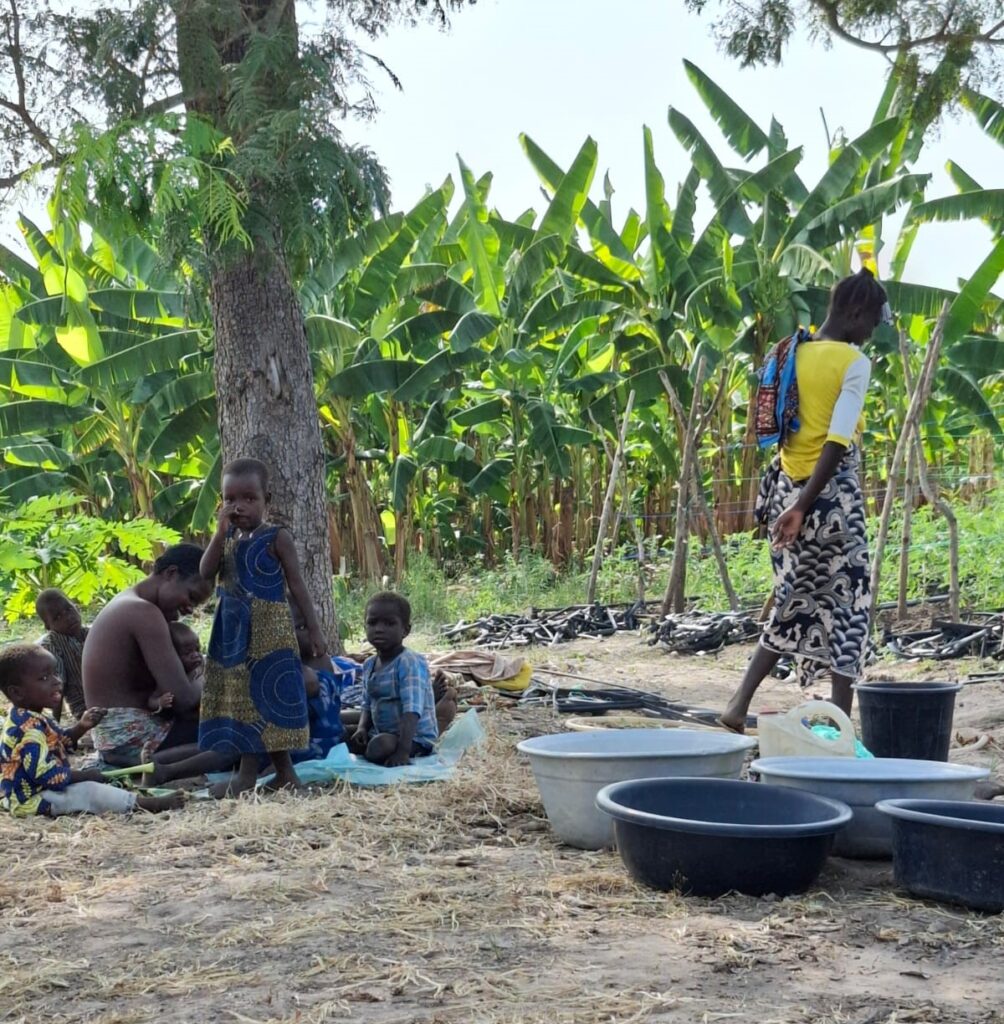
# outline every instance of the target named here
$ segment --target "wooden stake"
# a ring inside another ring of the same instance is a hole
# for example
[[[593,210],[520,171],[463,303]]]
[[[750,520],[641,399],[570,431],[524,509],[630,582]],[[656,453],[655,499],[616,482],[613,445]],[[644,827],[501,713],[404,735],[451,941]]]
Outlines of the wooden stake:
[[[732,611],[739,611],[739,602],[731,580],[716,524],[706,499],[701,478],[697,449],[697,443],[703,432],[703,425],[709,418],[713,408],[700,417],[695,437],[691,438],[691,472],[690,476],[691,492],[700,513],[708,524],[709,537],[727,599]],[[684,420],[682,406],[675,388],[665,373],[660,371],[660,379],[679,419]]]
[[[705,361],[703,355],[698,364],[695,376],[692,401],[683,442],[682,465],[678,485],[673,558],[669,581],[663,598],[662,613],[666,615],[673,611],[680,612],[684,611],[688,530],[689,522],[688,511],[691,488],[689,483],[692,465],[693,440],[698,413],[701,403],[701,385],[703,380]]]
[[[932,385],[934,372],[940,352],[948,306],[946,301],[930,339],[918,386],[913,392],[887,477],[887,485],[873,557],[871,580],[871,596],[869,618],[869,625],[874,623],[881,572],[882,559],[887,538],[896,489],[895,482],[900,472],[906,452],[911,442],[911,434],[925,406]]]
[[[601,515],[587,589],[586,604],[594,604],[598,574],[603,558],[603,550],[612,511],[621,461],[623,457],[627,430],[635,398],[635,392],[633,389],[628,396],[617,444],[612,461],[611,469]]]

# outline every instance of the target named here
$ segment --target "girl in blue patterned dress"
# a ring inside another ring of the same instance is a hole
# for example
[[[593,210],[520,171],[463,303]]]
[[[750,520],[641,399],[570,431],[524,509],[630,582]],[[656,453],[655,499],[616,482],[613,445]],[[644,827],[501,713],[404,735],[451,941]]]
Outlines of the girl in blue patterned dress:
[[[199,566],[204,579],[219,579],[217,607],[209,645],[199,730],[199,748],[240,758],[238,771],[231,781],[215,789],[215,796],[234,796],[255,787],[262,754],[267,754],[275,770],[275,787],[299,786],[290,753],[309,747],[308,714],[300,656],[286,594],[287,589],[303,615],[314,654],[321,655],[326,646],[312,602],[301,574],[291,533],[265,520],[270,498],[267,467],[256,459],[240,459],[225,465],[222,477],[222,500],[216,533]]]

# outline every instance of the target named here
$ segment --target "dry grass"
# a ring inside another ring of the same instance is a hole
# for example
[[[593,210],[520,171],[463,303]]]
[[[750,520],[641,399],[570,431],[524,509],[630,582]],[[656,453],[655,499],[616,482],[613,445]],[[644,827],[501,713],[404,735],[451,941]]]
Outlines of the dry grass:
[[[548,713],[494,709],[483,715],[489,736],[482,755],[465,758],[454,780],[441,784],[373,790],[343,787],[308,797],[279,797],[220,804],[192,803],[181,812],[158,818],[0,821],[6,868],[0,880],[0,1020],[126,1024],[216,1021],[292,1024],[347,1020],[388,1024],[467,1022],[565,1024],[744,1021],[780,1024],[896,1024],[909,1021],[1004,1021],[998,965],[1004,949],[1004,922],[903,898],[892,887],[889,866],[833,862],[816,893],[781,901],[729,897],[714,902],[653,893],[631,884],[614,853],[584,853],[557,846],[548,831],[531,777],[512,747],[517,738],[556,728]]]

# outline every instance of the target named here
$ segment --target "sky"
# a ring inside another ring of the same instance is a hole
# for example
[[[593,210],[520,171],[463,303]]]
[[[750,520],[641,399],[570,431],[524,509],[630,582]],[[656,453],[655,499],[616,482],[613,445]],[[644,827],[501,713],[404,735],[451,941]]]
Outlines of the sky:
[[[601,194],[604,169],[611,173],[615,219],[620,223],[631,206],[644,211],[642,125],[651,127],[670,202],[689,165],[686,154],[666,123],[670,104],[692,119],[723,156],[731,152],[683,71],[685,57],[702,68],[765,128],[774,114],[786,130],[791,145],[805,145],[801,176],[810,186],[826,169],[827,149],[822,110],[831,134],[841,129],[851,138],[867,128],[884,85],[885,63],[881,57],[838,42],[832,48],[804,39],[788,50],[782,68],[742,70],[717,50],[708,19],[685,13],[682,0],[483,0],[455,16],[448,32],[429,25],[397,30],[368,45],[400,78],[404,89],[397,91],[378,68],[373,70],[381,111],[374,122],[347,122],[344,136],[371,147],[390,174],[394,207],[406,209],[418,201],[428,186],[437,187],[449,173],[458,182],[457,153],[479,176],[489,169],[495,175],[489,203],[512,219],[528,207],[545,208],[540,184],[518,141],[523,131],[565,168],[589,134],[598,141],[600,161],[593,192]],[[935,175],[926,194],[931,198],[956,191],[943,167],[951,157],[986,188],[1004,186],[1000,148],[965,114],[945,121],[912,170]],[[924,225],[908,265],[906,279],[950,288],[979,265],[991,245],[990,230],[979,225]],[[18,206],[8,203],[0,215],[0,240],[22,247],[14,224]],[[18,208],[45,223],[44,202],[25,194]]]

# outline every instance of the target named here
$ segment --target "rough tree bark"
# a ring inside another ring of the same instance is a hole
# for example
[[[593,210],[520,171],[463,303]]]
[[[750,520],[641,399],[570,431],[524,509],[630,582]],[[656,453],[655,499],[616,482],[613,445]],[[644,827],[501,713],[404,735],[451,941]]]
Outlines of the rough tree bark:
[[[323,453],[306,336],[299,304],[283,262],[277,254],[248,253],[215,269],[211,277],[211,298],[215,335],[214,369],[217,395],[220,442],[224,460],[247,456],[261,459],[271,470],[272,518],[288,527],[296,541],[306,582],[325,633],[336,646],[338,637],[331,581],[331,563]]]

